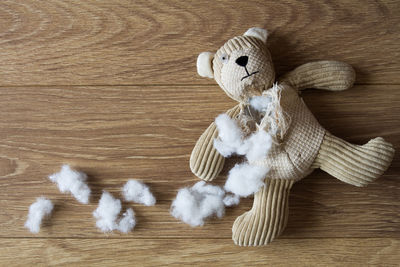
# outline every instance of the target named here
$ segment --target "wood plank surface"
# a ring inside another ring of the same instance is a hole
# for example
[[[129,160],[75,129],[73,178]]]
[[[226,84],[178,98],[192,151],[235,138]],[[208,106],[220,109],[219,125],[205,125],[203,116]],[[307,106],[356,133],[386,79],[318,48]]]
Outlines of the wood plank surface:
[[[0,3],[0,86],[19,85],[53,85],[182,84],[209,84],[213,81],[197,77],[195,67],[196,56],[203,51],[215,51],[228,39],[242,33],[250,27],[260,26],[271,30],[269,45],[274,61],[279,73],[285,72],[300,64],[313,60],[330,59],[347,61],[357,69],[357,83],[399,84],[400,52],[400,6],[398,0],[375,1],[349,0],[333,1],[259,1],[255,0],[243,1],[133,1],[124,0],[106,1],[73,1],[7,0]]]
[[[16,241],[12,239],[3,239],[0,248],[0,261],[7,262],[17,262],[20,266],[33,265],[80,266],[94,265],[99,266],[125,266],[129,265],[152,266],[179,266],[183,265],[212,266],[222,262],[227,266],[322,266],[349,266],[353,267],[360,266],[382,266],[381,262],[393,262],[384,266],[396,266],[397,254],[400,248],[400,240],[388,239],[374,239],[370,238],[361,240],[356,238],[332,239],[279,240],[268,247],[254,248],[241,248],[228,243],[224,240],[214,239],[199,239],[194,242],[186,240],[173,240],[147,239],[143,240],[99,239],[35,239],[23,238]]]
[[[211,238],[217,236],[230,242],[232,224],[235,218],[251,207],[251,199],[244,200],[239,207],[228,209],[226,216],[220,220],[211,220],[205,227],[193,229],[179,222],[169,215],[169,207],[178,189],[196,182],[188,167],[188,160],[195,141],[202,131],[215,116],[234,105],[217,86],[170,87],[166,86],[126,86],[120,87],[101,87],[3,88],[0,93],[0,111],[2,115],[0,122],[1,156],[0,202],[5,209],[0,215],[0,237],[27,237],[32,236],[23,226],[28,207],[38,195],[46,195],[55,201],[56,210],[51,220],[38,235],[42,237],[106,237],[95,228],[91,213],[95,209],[102,190],[106,189],[118,196],[123,183],[130,178],[142,179],[153,188],[159,203],[154,207],[133,206],[138,215],[139,224],[134,233],[128,235],[113,233],[108,236],[123,238],[151,238],[156,235],[163,238]],[[343,183],[320,171],[316,171],[306,179],[295,185],[290,200],[291,215],[284,238],[361,237],[399,237],[400,217],[398,213],[400,206],[398,176],[400,164],[397,156],[390,169],[380,180],[365,188],[357,188]],[[392,125],[400,119],[400,93],[399,86],[390,85],[386,86],[361,85],[343,92],[306,91],[303,95],[306,102],[317,117],[333,133],[355,143],[365,143],[370,137],[381,136],[400,147],[400,131]],[[57,188],[46,177],[57,170],[62,163],[68,163],[89,174],[89,182],[94,194],[90,205],[81,205],[69,196],[60,194]],[[223,184],[227,168],[216,184]],[[387,101],[387,95],[391,95],[394,101]],[[374,127],[370,126],[371,116],[374,120]],[[125,207],[133,205],[125,203]]]
[[[213,81],[198,77],[195,64],[197,55],[203,51],[215,51],[228,39],[245,31],[250,27],[259,26],[271,30],[268,43],[278,74],[282,74],[298,65],[312,60],[331,59],[346,61],[355,67],[357,75],[356,86],[344,92],[307,90],[302,93],[304,100],[321,124],[332,133],[353,143],[362,144],[380,135],[400,150],[400,3],[396,0],[372,1],[351,0],[329,1],[259,1],[255,0],[243,1],[128,1],[6,0],[0,2],[0,266],[54,265],[81,266],[163,266],[167,265],[232,266],[266,265],[271,266],[400,266],[400,156],[397,152],[389,170],[378,180],[365,188],[357,188],[343,183],[318,170],[294,185],[290,197],[290,213],[288,225],[283,235],[268,246],[260,248],[243,248],[234,246],[231,237],[231,227],[236,217],[251,208],[252,198],[243,199],[239,206],[227,209],[223,219],[209,219],[203,227],[192,228],[169,215],[170,205],[179,188],[192,185],[199,180],[189,170],[189,157],[197,138],[216,116],[235,105]],[[157,205],[152,208],[123,202],[123,209],[133,207],[139,223],[130,234],[115,233],[103,234],[96,227],[92,214],[104,189],[121,198],[120,188],[130,178],[141,179],[150,186],[157,199]],[[46,177],[58,170],[64,162],[88,174],[92,197],[89,205],[82,205],[69,195],[63,194]],[[39,234],[33,235],[23,227],[30,204],[40,195],[48,196],[56,205],[52,217],[45,221]],[[238,159],[229,159],[222,173],[213,184],[223,185],[228,171]]]

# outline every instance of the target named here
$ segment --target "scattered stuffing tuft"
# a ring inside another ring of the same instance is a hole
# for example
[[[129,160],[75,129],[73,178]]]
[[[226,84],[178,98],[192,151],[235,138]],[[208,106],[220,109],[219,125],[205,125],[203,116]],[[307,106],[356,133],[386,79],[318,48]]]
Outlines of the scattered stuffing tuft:
[[[240,202],[240,197],[241,196],[232,194],[228,194],[224,197],[223,202],[226,207],[228,207],[235,206],[239,204]]]
[[[225,192],[219,186],[207,185],[203,180],[190,187],[186,187],[179,190],[177,195],[171,206],[171,215],[192,226],[200,226],[204,224],[204,220],[208,217],[215,215],[220,218],[224,215],[225,209],[223,199]]]
[[[97,219],[96,225],[101,231],[105,232],[109,232],[115,230],[119,230],[122,232],[126,233],[132,230],[136,223],[133,210],[129,209],[125,212],[122,218],[118,221],[118,216],[121,210],[121,202],[119,199],[115,199],[108,191],[104,191],[99,202],[97,209],[93,212],[93,216]]]
[[[40,226],[43,218],[46,216],[50,215],[53,209],[53,205],[51,201],[50,200],[43,197],[39,197],[29,208],[29,212],[27,222],[26,220],[25,227],[27,228],[33,233],[38,233],[40,230]]]
[[[93,213],[94,217],[97,219],[96,224],[97,227],[104,232],[108,232],[117,229],[117,225],[116,221],[121,210],[121,202],[119,199],[115,199],[111,194],[104,190],[97,208]]]
[[[153,195],[150,191],[148,186],[141,182],[136,180],[129,180],[124,186],[122,189],[123,195],[125,200],[128,201],[134,201],[132,202],[143,204],[147,206],[151,206],[155,205],[156,201],[155,197]]]
[[[63,165],[60,172],[50,175],[49,178],[51,181],[57,183],[59,190],[63,193],[70,192],[80,203],[84,204],[88,204],[91,191],[87,184],[85,182],[87,178],[87,174],[71,169],[70,165]]]
[[[250,165],[246,163],[237,164],[229,171],[228,178],[224,186],[225,190],[233,193],[242,197],[246,197],[251,195],[257,192],[261,187],[265,185],[264,180],[269,170],[267,167],[262,166]]]
[[[136,225],[135,214],[133,210],[134,209],[129,208],[123,215],[123,216],[119,222],[118,226],[118,230],[124,233],[127,233],[131,231],[135,226]]]

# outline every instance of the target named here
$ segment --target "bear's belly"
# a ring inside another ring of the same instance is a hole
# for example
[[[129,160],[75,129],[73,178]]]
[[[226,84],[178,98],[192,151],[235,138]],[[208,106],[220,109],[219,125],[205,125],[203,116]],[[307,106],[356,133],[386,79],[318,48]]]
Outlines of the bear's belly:
[[[285,151],[284,147],[276,147],[271,149],[266,159],[260,161],[250,162],[249,163],[254,165],[261,166],[266,166],[270,169],[266,178],[275,179],[280,179],[299,180],[303,178],[309,174],[313,170],[310,168],[303,170],[299,169],[293,161],[289,153]]]
[[[311,166],[317,155],[324,136],[326,131],[318,122],[302,100],[298,95],[296,91],[286,85],[282,91],[281,104],[283,109],[290,117],[291,122],[289,128],[280,144],[272,147],[265,160],[258,162],[249,162],[252,164],[268,166],[270,170],[267,177],[274,179],[288,179],[299,180],[305,177],[312,171]]]

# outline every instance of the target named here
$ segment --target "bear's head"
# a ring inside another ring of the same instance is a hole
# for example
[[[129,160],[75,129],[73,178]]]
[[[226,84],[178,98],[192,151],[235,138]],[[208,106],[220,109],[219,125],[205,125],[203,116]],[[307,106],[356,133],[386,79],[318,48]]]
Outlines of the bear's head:
[[[227,95],[238,102],[247,103],[249,98],[256,95],[260,95],[262,91],[271,87],[275,79],[275,74],[273,65],[270,54],[266,46],[268,32],[260,28],[250,28],[244,35],[235,37],[226,42],[215,54],[208,52],[204,52],[199,55],[197,61],[197,70],[199,75],[203,77],[214,78]]]

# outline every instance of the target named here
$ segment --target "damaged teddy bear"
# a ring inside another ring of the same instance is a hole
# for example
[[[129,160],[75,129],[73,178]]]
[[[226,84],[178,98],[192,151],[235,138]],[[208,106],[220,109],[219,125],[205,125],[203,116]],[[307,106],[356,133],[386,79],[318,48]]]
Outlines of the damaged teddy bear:
[[[389,166],[394,154],[393,146],[380,137],[371,140],[363,145],[351,144],[331,134],[320,125],[303,101],[299,94],[302,89],[310,88],[339,91],[352,87],[355,79],[355,73],[352,67],[346,63],[335,61],[319,61],[304,64],[275,80],[275,73],[270,54],[266,46],[268,32],[260,28],[251,28],[244,35],[235,37],[227,41],[216,53],[204,52],[199,55],[197,62],[197,69],[200,76],[214,78],[227,95],[239,103],[211,124],[197,141],[190,158],[190,168],[195,175],[206,181],[211,181],[218,176],[223,167],[226,157],[233,153],[246,156],[248,162],[235,166],[228,175],[228,179],[242,182],[243,188],[250,179],[257,179],[263,186],[254,187],[257,191],[254,196],[253,207],[235,220],[232,229],[232,238],[235,244],[243,246],[259,246],[268,244],[282,233],[286,225],[288,217],[288,202],[290,189],[294,183],[304,178],[315,169],[320,168],[343,182],[357,186],[365,186],[381,176]],[[247,144],[256,147],[253,154],[248,152]],[[247,190],[240,188],[244,196],[256,190]]]

